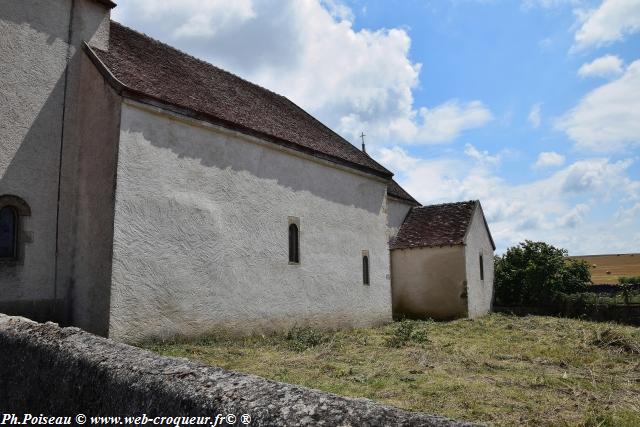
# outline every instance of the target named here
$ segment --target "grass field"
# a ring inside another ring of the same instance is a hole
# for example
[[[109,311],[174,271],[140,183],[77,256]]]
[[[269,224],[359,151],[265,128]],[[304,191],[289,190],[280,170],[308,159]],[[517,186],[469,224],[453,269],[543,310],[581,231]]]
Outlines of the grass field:
[[[306,386],[348,396],[365,397],[402,408],[495,425],[531,425],[640,426],[640,334],[638,328],[576,320],[534,316],[518,317],[494,314],[478,320],[460,320],[449,322],[411,321],[398,322],[382,327],[327,333],[306,329],[295,329],[286,334],[242,338],[226,336],[222,333],[195,342],[151,343],[144,347],[164,355],[185,357],[212,365]]]
[[[570,258],[585,260],[591,266],[592,282],[596,284],[617,284],[619,276],[640,276],[640,254],[617,254],[612,255],[593,255],[569,257]]]

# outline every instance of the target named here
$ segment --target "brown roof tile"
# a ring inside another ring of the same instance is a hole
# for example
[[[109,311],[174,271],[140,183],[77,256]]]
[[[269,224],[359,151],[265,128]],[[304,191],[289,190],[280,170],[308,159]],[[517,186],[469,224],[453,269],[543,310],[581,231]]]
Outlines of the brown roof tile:
[[[405,190],[394,180],[392,179],[387,186],[387,195],[412,203],[410,204],[420,205],[420,203],[416,200]]]
[[[411,209],[395,238],[390,243],[390,249],[399,249],[419,247],[430,247],[462,244],[478,201],[468,201],[416,207]]]
[[[109,51],[94,51],[101,61],[119,82],[125,85],[128,93],[141,94],[162,102],[204,115],[207,120],[328,160],[388,178],[393,174],[285,97],[281,96],[232,74],[112,21]]]

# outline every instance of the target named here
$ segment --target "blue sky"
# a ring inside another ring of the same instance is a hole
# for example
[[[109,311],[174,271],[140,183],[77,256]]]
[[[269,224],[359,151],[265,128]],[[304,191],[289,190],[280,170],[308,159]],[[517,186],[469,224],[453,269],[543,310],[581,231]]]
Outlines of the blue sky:
[[[358,134],[364,130],[369,153],[396,173],[397,180],[423,204],[480,198],[500,252],[523,239],[542,240],[567,248],[572,254],[640,252],[640,0],[235,0],[127,0],[114,9],[114,19],[291,98],[356,145]]]

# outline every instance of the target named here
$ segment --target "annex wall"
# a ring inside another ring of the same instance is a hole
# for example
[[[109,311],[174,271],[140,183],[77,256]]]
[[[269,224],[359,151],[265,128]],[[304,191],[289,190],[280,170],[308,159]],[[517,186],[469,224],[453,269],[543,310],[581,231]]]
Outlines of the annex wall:
[[[251,426],[288,426],[345,425],[372,426],[388,425],[405,426],[473,426],[469,423],[462,423],[422,413],[413,413],[374,403],[370,400],[344,398],[331,394],[190,362],[185,359],[162,357],[153,353],[86,333],[77,328],[60,328],[53,323],[39,324],[23,318],[10,317],[0,314],[0,390],[0,400],[4,414],[16,414],[21,420],[25,413],[49,416],[68,416],[68,425],[77,425],[74,418],[78,414],[85,414],[87,426],[92,416],[169,417],[201,417],[233,414],[237,417],[234,423],[225,422],[217,425],[242,425],[241,414],[249,414]],[[214,425],[212,421],[199,425]]]
[[[482,208],[479,205],[475,210],[470,224],[465,243],[465,261],[467,278],[468,298],[468,316],[472,318],[481,316],[490,312],[492,307],[493,293],[494,265],[494,251],[484,223]],[[481,280],[480,273],[480,254],[482,254],[484,275],[484,280]]]
[[[129,341],[178,335],[198,335],[218,327],[243,332],[289,328],[295,325],[313,325],[326,328],[377,324],[391,320],[390,280],[385,205],[386,181],[319,160],[311,160],[298,153],[249,137],[127,100],[123,106],[117,178],[112,286],[109,337]],[[300,265],[288,263],[288,221],[300,221]],[[363,285],[362,253],[369,250],[371,285]]]
[[[400,227],[403,223],[409,211],[413,205],[400,200],[393,197],[388,197],[387,206],[388,223],[387,223],[389,230],[389,239],[390,239],[396,236],[398,232]]]
[[[467,316],[467,305],[465,263],[464,251],[463,246],[443,246],[445,247],[397,249],[391,250],[392,287],[393,295],[393,312],[395,317],[428,317],[436,319],[449,319]]]
[[[88,331],[102,335],[108,334],[114,211],[117,157],[121,100],[83,51],[74,64],[77,78],[70,87],[67,108],[62,169],[59,238],[58,286],[60,295],[64,295],[68,303],[67,322]]]
[[[103,5],[87,0],[3,0],[0,4],[0,92],[0,115],[3,119],[0,128],[0,195],[12,195],[23,199],[30,208],[31,214],[20,218],[17,259],[0,261],[0,309],[43,319],[59,319],[64,317],[63,292],[59,292],[56,281],[56,243],[58,212],[58,190],[61,146],[67,83],[74,76],[67,76],[67,60],[74,57],[80,40],[86,40],[100,46],[105,46],[108,29],[108,12]]]

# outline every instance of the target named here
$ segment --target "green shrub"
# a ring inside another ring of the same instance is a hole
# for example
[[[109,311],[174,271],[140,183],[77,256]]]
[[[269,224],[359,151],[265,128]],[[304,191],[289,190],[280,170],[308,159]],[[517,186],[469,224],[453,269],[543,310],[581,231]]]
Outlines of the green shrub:
[[[640,283],[640,276],[632,276],[628,277],[622,276],[618,278],[618,280],[619,284],[624,285],[639,285]]]
[[[504,255],[495,257],[495,300],[498,305],[536,305],[550,300],[556,293],[564,293],[568,294],[584,292],[591,281],[589,266],[586,262],[567,258],[567,251],[542,242],[533,242],[528,240],[516,246],[509,248]]]
[[[640,284],[640,276],[636,276],[628,277],[622,276],[618,278],[620,290],[619,294],[623,299],[625,304],[630,304],[632,297],[635,293],[633,290],[632,285]]]
[[[293,350],[298,351],[302,351],[319,345],[328,342],[330,338],[328,334],[309,327],[294,327],[287,333],[286,338],[289,347]]]
[[[423,328],[417,328],[417,326],[423,322],[408,320],[402,320],[395,323],[391,335],[387,337],[385,344],[389,347],[394,348],[400,348],[412,343],[417,344],[422,344],[428,341],[427,331]]]

